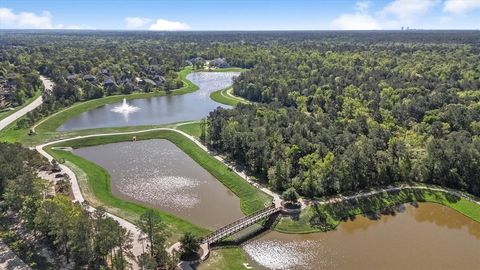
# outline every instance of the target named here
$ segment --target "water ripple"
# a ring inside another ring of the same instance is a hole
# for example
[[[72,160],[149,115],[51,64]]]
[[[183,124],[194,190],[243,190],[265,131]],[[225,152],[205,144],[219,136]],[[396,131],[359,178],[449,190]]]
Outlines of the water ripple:
[[[329,260],[329,256],[322,256],[329,252],[320,245],[318,241],[307,240],[291,241],[287,242],[278,240],[255,240],[243,246],[243,248],[251,258],[263,267],[276,270],[297,269],[312,269],[312,261],[315,261],[315,269],[320,269],[327,268],[332,265]],[[319,259],[319,255],[325,258]]]
[[[119,181],[123,184],[118,185],[119,191],[140,201],[147,202],[163,202],[163,204],[173,207],[188,208],[192,208],[200,202],[200,198],[195,192],[194,188],[200,185],[200,181],[191,178],[175,176],[159,176],[155,177],[143,177],[140,179],[126,179],[124,178]]]

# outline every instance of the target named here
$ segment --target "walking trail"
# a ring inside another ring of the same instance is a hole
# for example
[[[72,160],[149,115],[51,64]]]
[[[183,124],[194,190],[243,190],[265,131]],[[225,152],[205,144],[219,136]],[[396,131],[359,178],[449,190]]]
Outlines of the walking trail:
[[[187,138],[193,142],[199,147],[210,154],[216,159],[223,163],[246,181],[272,197],[276,206],[280,206],[282,201],[280,195],[263,186],[249,179],[245,172],[239,170],[232,164],[228,162],[222,157],[211,151],[204,145],[194,137],[182,131],[175,128],[155,128],[138,131],[111,133],[104,133],[80,136],[53,141],[36,146],[35,149],[42,155],[46,157],[50,162],[54,158],[46,152],[44,148],[51,145],[63,142],[86,138],[106,136],[126,135],[165,130],[176,132]],[[314,201],[315,203],[324,204],[336,203],[336,202],[370,196],[378,193],[396,191],[403,189],[421,189],[439,191],[465,198],[480,205],[480,202],[459,192],[441,188],[422,186],[400,185],[402,186],[390,187],[379,190],[364,192],[349,196],[339,196],[331,199],[320,201]],[[130,231],[133,235],[134,240],[132,251],[135,256],[140,255],[144,249],[143,243],[138,240],[141,233],[136,225],[108,212],[107,215],[117,221],[123,227]],[[42,104],[42,99],[40,97],[17,112],[11,115],[0,122],[0,130],[4,128],[30,111]],[[74,199],[80,203],[85,201],[80,189],[76,176],[70,168],[64,165],[60,164],[61,170],[70,177]],[[52,87],[52,82],[41,75],[41,78],[46,90],[51,91]],[[137,262],[132,262],[133,269],[139,269]],[[96,210],[92,207],[87,205],[87,210],[92,212]],[[302,207],[305,207],[306,203],[311,202],[302,200]],[[48,118],[34,125],[36,127]],[[184,123],[176,126],[184,125],[189,123]]]
[[[155,128],[138,131],[94,134],[90,135],[80,136],[50,142],[36,146],[37,151],[52,161],[52,157],[48,153],[43,150],[44,147],[63,142],[86,138],[106,136],[110,136],[135,134],[162,130],[176,132],[184,136],[193,142],[202,149],[208,152],[216,159],[222,162],[246,181],[253,185],[273,198],[273,201],[277,207],[281,205],[282,200],[279,194],[274,192],[269,189],[258,184],[248,178],[245,172],[239,170],[220,156],[208,150],[209,149],[194,137],[180,130],[173,128]],[[436,191],[440,191],[467,199],[480,205],[480,202],[460,192],[454,191],[448,189],[424,186],[405,185],[390,187],[383,189],[359,193],[351,196],[340,196],[326,200],[316,201],[307,201],[323,204],[327,204],[336,203],[342,201],[356,199],[362,197],[366,197],[380,193],[387,192],[396,191],[404,189],[419,189]],[[72,188],[75,199],[80,202],[83,202],[84,200],[75,175],[67,166],[60,165],[63,171],[67,173],[72,181]],[[123,226],[129,230],[131,230],[136,240],[141,233],[135,225],[121,218],[111,214],[108,215],[115,219]],[[143,249],[143,245],[138,241],[134,241],[133,246],[133,251],[135,255],[139,255]],[[306,206],[307,202],[302,199],[302,208]],[[89,210],[93,211],[94,210],[91,206]],[[171,250],[173,246],[168,249]]]
[[[39,106],[43,103],[43,99],[41,94],[40,96],[33,101],[17,111],[2,120],[0,120],[0,130],[4,129],[5,128],[9,125],[23,116],[29,112],[33,110]],[[53,87],[53,83],[50,80],[43,76],[39,76],[42,81],[44,85],[45,89],[44,91],[51,91]]]

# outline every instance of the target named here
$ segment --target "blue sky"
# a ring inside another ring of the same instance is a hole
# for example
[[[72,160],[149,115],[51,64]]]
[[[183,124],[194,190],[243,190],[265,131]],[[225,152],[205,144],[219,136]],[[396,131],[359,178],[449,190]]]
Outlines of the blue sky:
[[[329,0],[325,1],[301,0],[174,0],[167,1],[157,0],[118,1],[110,0],[0,0],[0,28],[18,29],[98,29],[119,30],[123,29],[138,30],[353,30],[376,29],[399,29],[403,26],[418,29],[480,29],[480,0],[360,0],[356,1],[344,0]]]

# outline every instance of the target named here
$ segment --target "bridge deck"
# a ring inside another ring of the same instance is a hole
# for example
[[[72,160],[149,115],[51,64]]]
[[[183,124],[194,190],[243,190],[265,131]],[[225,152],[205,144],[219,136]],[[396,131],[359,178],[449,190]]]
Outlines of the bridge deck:
[[[260,220],[278,212],[281,210],[281,207],[275,207],[275,205],[271,205],[248,216],[246,216],[238,220],[219,229],[202,239],[202,243],[211,244],[219,241],[222,239],[234,234],[235,233],[242,230],[247,227]]]

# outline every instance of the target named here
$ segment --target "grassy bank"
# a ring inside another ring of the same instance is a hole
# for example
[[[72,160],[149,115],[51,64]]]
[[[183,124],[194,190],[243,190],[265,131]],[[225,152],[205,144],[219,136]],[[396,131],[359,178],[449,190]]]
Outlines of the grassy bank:
[[[244,252],[239,246],[235,248],[227,248],[212,250],[207,261],[201,263],[198,268],[200,270],[228,269],[231,270],[243,270],[247,269],[242,265],[247,261],[246,256]]]
[[[159,131],[155,131],[126,135],[118,135],[87,138],[61,143],[53,146],[69,146],[74,148],[126,141],[130,141],[132,136],[136,136],[137,140],[143,140],[160,138],[169,140],[176,145],[227,187],[240,198],[241,208],[246,215],[264,207],[265,203],[271,201],[270,197],[249,184],[229,168],[196,145],[196,144],[177,132],[165,130]],[[103,185],[95,186],[95,188],[102,188],[102,193],[99,193],[100,199],[105,196],[111,196],[109,184],[109,179],[108,174],[101,177],[105,178]],[[80,158],[73,159],[67,154],[66,159],[79,166],[78,162]],[[88,173],[93,166],[88,166],[83,170]],[[88,181],[92,181],[99,178],[93,177]],[[52,154],[58,155],[58,151]]]
[[[240,103],[245,104],[251,103],[250,102],[244,99],[239,97],[233,96],[232,92],[231,94],[232,88],[230,87],[228,88],[222,89],[211,93],[210,96],[211,99],[219,103],[220,103],[231,106],[235,106]]]
[[[480,223],[480,207],[471,201],[438,191],[423,190],[415,189],[406,189],[404,190],[373,195],[367,198],[356,199],[333,204],[313,206],[310,206],[302,212],[297,220],[287,217],[282,218],[275,228],[275,230],[286,233],[309,233],[333,230],[341,221],[357,215],[372,212],[376,212],[399,204],[411,202],[428,202],[437,203],[451,208]]]
[[[177,129],[182,131],[198,139],[200,137],[201,133],[201,123],[199,122],[196,122],[192,123],[179,125],[178,124]]]
[[[11,142],[9,143],[18,142],[26,146],[33,146],[41,144],[48,142],[62,139],[88,135],[95,134],[102,134],[111,133],[126,132],[139,131],[156,128],[165,127],[174,127],[178,124],[157,125],[131,126],[103,128],[87,129],[71,131],[40,132],[32,136],[28,135],[28,130],[22,129],[16,129],[15,123],[12,124],[2,131],[0,131],[0,141]]]

